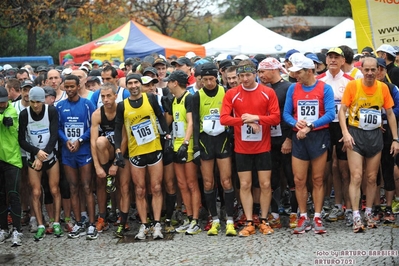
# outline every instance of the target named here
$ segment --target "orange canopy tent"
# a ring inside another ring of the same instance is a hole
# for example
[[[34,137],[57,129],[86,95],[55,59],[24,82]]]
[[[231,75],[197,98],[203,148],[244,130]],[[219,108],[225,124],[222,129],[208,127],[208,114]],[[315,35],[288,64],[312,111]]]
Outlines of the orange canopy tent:
[[[81,46],[60,52],[59,56],[61,63],[65,55],[70,54],[74,57],[73,61],[76,63],[82,63],[82,62],[90,59],[109,60],[118,60],[122,61],[129,57],[134,57],[143,58],[153,53],[161,54],[167,57],[172,55],[183,56],[190,51],[194,52],[197,56],[205,56],[205,50],[204,46],[181,41],[156,32],[133,21],[129,21],[108,34]]]

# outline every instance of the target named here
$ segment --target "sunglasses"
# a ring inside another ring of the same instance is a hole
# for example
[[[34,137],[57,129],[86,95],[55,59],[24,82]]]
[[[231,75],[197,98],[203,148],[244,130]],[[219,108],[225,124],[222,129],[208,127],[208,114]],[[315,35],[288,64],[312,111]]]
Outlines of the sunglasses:
[[[256,73],[256,69],[252,66],[248,65],[244,66],[240,66],[237,68],[237,72],[238,74],[243,73]]]

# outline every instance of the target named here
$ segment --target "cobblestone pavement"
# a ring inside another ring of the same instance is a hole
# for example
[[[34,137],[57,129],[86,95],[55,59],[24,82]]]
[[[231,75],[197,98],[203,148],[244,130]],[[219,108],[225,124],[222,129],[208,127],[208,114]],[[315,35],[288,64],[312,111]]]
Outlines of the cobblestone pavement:
[[[369,229],[364,233],[354,234],[351,229],[345,226],[344,221],[340,221],[333,223],[326,223],[327,233],[323,235],[317,235],[311,231],[302,235],[293,235],[291,230],[287,228],[277,229],[273,235],[262,235],[258,232],[254,235],[246,238],[234,237],[225,237],[223,228],[219,235],[211,237],[204,232],[194,236],[175,234],[171,240],[161,240],[141,242],[131,241],[138,229],[138,223],[130,221],[132,230],[126,233],[125,244],[113,237],[113,231],[117,228],[111,226],[110,230],[100,234],[97,240],[88,241],[83,236],[78,239],[68,239],[66,234],[60,239],[48,234],[41,242],[34,242],[32,233],[27,232],[28,228],[24,227],[23,245],[19,247],[11,247],[10,241],[0,245],[0,264],[13,265],[133,265],[331,265],[332,263],[342,265],[399,265],[399,228],[382,225],[375,229]],[[386,256],[372,256],[369,251],[391,250],[395,252],[394,256],[390,255]],[[349,252],[336,255],[337,252]]]

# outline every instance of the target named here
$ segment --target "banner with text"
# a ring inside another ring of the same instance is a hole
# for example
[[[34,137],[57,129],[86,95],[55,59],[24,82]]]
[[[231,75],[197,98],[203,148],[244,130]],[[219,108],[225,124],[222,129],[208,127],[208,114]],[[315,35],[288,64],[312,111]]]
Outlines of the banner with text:
[[[355,25],[358,50],[359,53],[364,47],[369,46],[376,49],[383,44],[388,44],[393,46],[398,45],[399,47],[399,0],[349,0],[351,4],[353,18]]]

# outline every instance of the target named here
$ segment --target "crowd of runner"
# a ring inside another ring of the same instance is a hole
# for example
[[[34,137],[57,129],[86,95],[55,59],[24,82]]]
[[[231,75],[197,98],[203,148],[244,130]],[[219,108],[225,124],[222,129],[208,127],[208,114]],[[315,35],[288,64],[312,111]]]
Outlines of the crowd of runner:
[[[95,239],[114,225],[113,235],[121,239],[130,228],[128,220],[137,220],[140,226],[134,237],[138,240],[164,238],[164,234],[179,233],[195,235],[204,230],[209,236],[218,235],[223,228],[226,236],[247,237],[258,232],[267,235],[282,227],[280,215],[289,215],[289,226],[296,235],[312,230],[317,234],[326,233],[325,221],[333,222],[341,220],[356,233],[383,223],[394,224],[399,207],[399,144],[397,120],[399,116],[399,48],[384,44],[374,51],[367,46],[357,55],[347,46],[334,47],[316,54],[289,50],[282,59],[260,54],[254,56],[221,54],[202,58],[190,52],[183,57],[152,55],[143,58],[127,58],[124,62],[92,60],[77,64],[67,55],[60,66],[38,66],[35,70],[27,64],[19,69],[5,64],[0,71],[0,244],[11,238],[12,246],[20,246],[23,225],[38,242],[48,235],[59,237]],[[205,227],[201,222],[201,210],[206,210]]]

